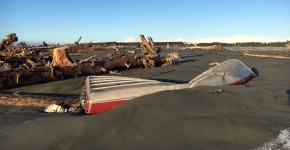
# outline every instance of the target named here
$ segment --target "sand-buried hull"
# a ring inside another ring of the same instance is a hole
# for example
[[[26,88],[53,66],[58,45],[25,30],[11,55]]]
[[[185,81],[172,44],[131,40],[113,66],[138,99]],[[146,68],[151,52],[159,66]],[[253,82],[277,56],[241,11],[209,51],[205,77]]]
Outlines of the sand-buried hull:
[[[192,83],[191,87],[198,86],[207,86],[228,85],[238,85],[246,83],[249,80],[255,76],[255,74],[244,64],[240,61],[235,59],[232,59],[225,61],[214,67],[204,72],[193,79],[188,83]]]
[[[85,82],[82,95],[81,102],[83,108],[87,114],[96,114],[105,112],[110,110],[128,100],[145,95],[155,93],[160,91],[181,89],[190,88],[197,86],[207,86],[230,85],[238,85],[246,83],[249,80],[254,77],[254,73],[246,66],[238,60],[234,59],[230,59],[212,68],[201,74],[192,80],[188,83],[184,84],[179,84],[167,82],[163,82],[154,80],[143,79],[126,77],[114,76],[88,76]]]

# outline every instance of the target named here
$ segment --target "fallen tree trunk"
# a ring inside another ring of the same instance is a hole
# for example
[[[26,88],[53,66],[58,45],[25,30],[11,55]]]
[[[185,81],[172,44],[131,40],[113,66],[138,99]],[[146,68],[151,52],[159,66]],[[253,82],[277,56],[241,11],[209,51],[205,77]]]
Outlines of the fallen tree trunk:
[[[26,56],[22,57],[16,56],[0,56],[0,61],[2,61],[7,63],[14,64],[14,65],[19,64],[17,65],[24,63],[22,62],[26,62],[28,59],[36,62],[38,60],[52,61],[52,56]]]
[[[62,105],[73,106],[75,107],[80,105],[79,99],[75,97],[65,97],[67,98],[59,97],[49,97],[41,95],[25,95],[7,94],[2,94],[1,92],[0,97],[0,104],[3,105],[23,106],[37,107],[40,108],[47,108],[49,105],[54,104]]]
[[[138,68],[143,67],[145,68],[159,66],[167,62],[165,59],[161,58],[154,60],[148,57],[144,56],[124,56],[116,58],[110,59],[103,61],[89,61],[78,63],[74,66],[68,66],[60,67],[56,66],[46,67],[37,67],[32,69],[8,71],[0,72],[0,89],[14,88],[16,87],[29,85],[66,79],[71,78],[75,78],[79,76],[90,75],[97,75],[107,73],[111,71],[128,69],[125,64],[130,64],[130,68]]]
[[[266,55],[256,54],[252,54],[245,52],[244,51],[244,56],[252,56],[256,57],[269,58],[273,58],[286,59],[290,59],[290,57],[283,56],[271,55]]]
[[[76,77],[79,75],[89,75],[100,74],[102,73],[101,66],[92,66],[90,62],[86,63],[84,63],[71,67],[39,67],[31,69],[10,71],[0,72],[0,89],[4,89],[28,85],[54,81],[61,80],[68,78]]]
[[[230,52],[230,51],[225,49],[224,47],[220,45],[206,46],[197,46],[196,44],[193,46],[182,47],[179,49],[183,50],[187,49],[196,50],[207,50],[221,52]]]
[[[4,51],[0,51],[0,56],[7,56],[7,57],[11,56],[11,53],[9,52]]]
[[[174,64],[175,60],[179,61],[181,60],[177,58],[171,59],[167,59],[156,54],[154,50],[154,44],[152,38],[148,37],[149,44],[146,40],[142,34],[140,36],[143,42],[143,47],[147,48],[148,55],[144,56],[126,56],[119,52],[115,52],[109,56],[111,58],[104,60],[94,59],[90,61],[86,60],[72,60],[67,52],[73,47],[61,47],[53,49],[53,57],[51,56],[35,55],[37,56],[23,56],[17,55],[0,57],[0,65],[4,65],[7,71],[0,72],[0,89],[14,88],[16,87],[29,85],[60,80],[64,80],[64,79],[87,75],[97,75],[111,72],[116,73],[119,72],[115,70],[123,70],[131,68],[138,68],[142,67],[147,68],[153,68],[157,66],[171,65]]]

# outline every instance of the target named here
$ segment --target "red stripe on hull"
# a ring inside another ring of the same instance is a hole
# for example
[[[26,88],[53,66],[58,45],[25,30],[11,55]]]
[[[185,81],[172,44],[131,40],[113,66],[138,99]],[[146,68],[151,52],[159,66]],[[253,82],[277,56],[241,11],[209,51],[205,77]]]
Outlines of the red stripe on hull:
[[[97,114],[109,111],[110,110],[127,101],[128,100],[121,100],[109,102],[99,103],[90,104],[88,100],[87,99],[85,105],[86,113],[89,114]]]
[[[253,74],[252,75],[251,73],[250,75],[244,78],[243,79],[233,83],[229,84],[230,85],[240,85],[244,84],[255,76]]]

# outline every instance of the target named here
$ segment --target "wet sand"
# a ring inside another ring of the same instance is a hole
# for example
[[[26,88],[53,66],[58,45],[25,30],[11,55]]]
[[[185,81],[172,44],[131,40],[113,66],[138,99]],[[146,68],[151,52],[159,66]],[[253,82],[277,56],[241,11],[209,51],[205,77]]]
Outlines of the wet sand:
[[[208,51],[199,51],[183,50],[177,52],[184,60],[183,64],[152,69],[136,69],[124,70],[120,76],[134,77],[181,83],[187,82],[211,67],[206,64],[213,61],[224,61],[230,59],[239,59],[259,75],[244,85],[234,86],[200,87],[189,89],[166,91],[140,97],[127,102],[106,113],[94,115],[44,113],[43,109],[27,107],[4,106],[0,104],[0,149],[218,149],[222,150],[227,149],[253,149],[259,147],[277,137],[281,131],[289,127],[290,123],[290,60],[280,59],[272,59],[252,57],[246,57],[236,51],[229,53],[208,53]],[[62,96],[78,96],[81,90],[82,85],[86,77],[82,77],[75,79],[71,79],[5,90],[0,92],[15,92]],[[105,57],[108,52],[95,52],[98,56]],[[79,59],[87,58],[90,54],[72,57]],[[225,90],[216,96],[214,91],[222,88]],[[175,50],[162,50],[164,55]],[[257,51],[261,53],[275,53],[270,51]]]

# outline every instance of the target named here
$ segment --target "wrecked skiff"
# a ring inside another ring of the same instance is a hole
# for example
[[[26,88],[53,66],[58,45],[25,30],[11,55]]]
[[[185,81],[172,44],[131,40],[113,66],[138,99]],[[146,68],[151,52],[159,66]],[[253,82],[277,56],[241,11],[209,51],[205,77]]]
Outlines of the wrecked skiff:
[[[230,59],[206,71],[193,79],[189,83],[183,84],[179,84],[167,82],[163,82],[154,80],[142,79],[128,77],[112,76],[88,76],[84,84],[83,90],[80,99],[81,103],[81,107],[85,112],[87,114],[96,114],[105,112],[110,110],[126,101],[143,95],[155,93],[160,91],[181,89],[192,88],[198,86],[208,86],[231,85],[237,85],[244,84],[256,75],[245,65],[241,61],[234,59]]]

